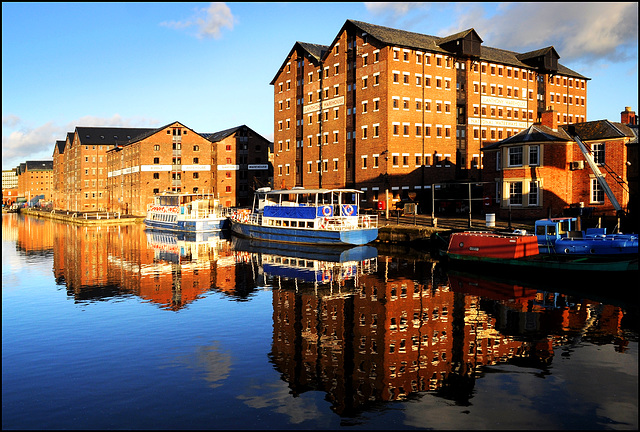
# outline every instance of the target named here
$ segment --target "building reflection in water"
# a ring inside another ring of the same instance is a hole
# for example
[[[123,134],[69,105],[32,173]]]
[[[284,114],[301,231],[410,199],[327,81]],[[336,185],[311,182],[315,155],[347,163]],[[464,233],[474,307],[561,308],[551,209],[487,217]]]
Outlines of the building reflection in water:
[[[271,287],[273,307],[273,341],[270,359],[295,396],[310,390],[325,392],[335,412],[346,416],[372,408],[376,403],[417,397],[429,391],[462,405],[468,404],[476,381],[484,373],[484,367],[507,362],[549,373],[555,347],[586,339],[595,344],[614,343],[618,352],[627,349],[622,323],[625,314],[621,308],[510,281],[490,280],[476,275],[452,272],[445,274],[436,262],[379,255],[372,246],[343,250],[284,246],[226,239],[218,234],[189,237],[145,230],[141,225],[88,227],[39,221],[33,218],[3,217],[3,240],[14,240],[24,255],[53,253],[53,270],[56,280],[77,301],[96,301],[134,295],[167,310],[177,311],[211,291],[223,293],[233,300],[248,301],[255,290]]]
[[[220,233],[187,237],[178,234],[147,231],[141,225],[89,227],[49,222],[45,225],[53,227],[52,244],[54,259],[54,275],[58,284],[65,285],[69,296],[78,301],[97,301],[134,295],[168,310],[179,310],[214,289],[236,295],[236,279],[234,261],[229,241]]]
[[[581,338],[589,337],[596,343],[616,337],[619,350],[626,344],[620,330],[623,313],[620,308],[583,300],[574,300],[563,294],[543,292],[518,285],[480,279],[476,276],[452,274],[439,277],[436,263],[411,261],[381,256],[377,262],[377,271],[368,274],[364,271],[348,293],[320,293],[291,282],[274,286],[274,336],[271,360],[289,384],[293,395],[312,390],[325,391],[334,411],[342,415],[350,415],[368,408],[374,403],[415,397],[428,390],[462,405],[469,404],[475,382],[482,374],[485,366],[508,362],[539,369],[545,374],[553,359],[554,347]]]

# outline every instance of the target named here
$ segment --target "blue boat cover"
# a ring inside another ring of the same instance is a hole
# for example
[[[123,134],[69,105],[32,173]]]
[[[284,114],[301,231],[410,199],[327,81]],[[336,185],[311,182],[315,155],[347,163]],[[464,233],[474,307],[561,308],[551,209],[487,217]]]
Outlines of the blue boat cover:
[[[264,216],[267,217],[290,218],[291,219],[312,219],[316,218],[316,207],[291,207],[269,206],[264,206]],[[321,213],[322,207],[317,208]],[[330,214],[334,213],[331,210]]]

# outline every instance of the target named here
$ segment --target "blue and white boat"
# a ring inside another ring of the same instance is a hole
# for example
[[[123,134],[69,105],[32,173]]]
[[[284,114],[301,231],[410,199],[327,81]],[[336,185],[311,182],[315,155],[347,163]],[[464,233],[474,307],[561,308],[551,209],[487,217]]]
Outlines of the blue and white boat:
[[[227,228],[229,223],[227,214],[228,209],[223,208],[213,194],[198,194],[165,193],[154,196],[154,204],[147,205],[147,215],[144,221],[148,228],[191,233],[217,231]]]
[[[535,221],[535,231],[538,241],[539,253],[550,254],[577,255],[611,257],[633,256],[638,257],[638,234],[606,234],[606,228],[589,228],[585,231],[576,230],[577,218],[554,218]]]
[[[374,241],[378,235],[378,220],[376,215],[360,215],[358,203],[361,191],[350,189],[312,189],[296,188],[289,190],[272,190],[268,188],[261,188],[255,192],[253,210],[244,212],[238,211],[231,218],[232,223],[231,228],[233,233],[242,237],[278,242],[293,243],[304,243],[322,245],[363,245]]]

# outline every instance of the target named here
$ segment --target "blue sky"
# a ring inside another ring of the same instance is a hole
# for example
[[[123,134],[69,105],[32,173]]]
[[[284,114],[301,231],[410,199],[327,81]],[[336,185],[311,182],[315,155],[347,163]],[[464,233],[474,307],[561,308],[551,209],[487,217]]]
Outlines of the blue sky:
[[[271,140],[273,136],[273,87],[269,84],[296,41],[330,45],[347,18],[441,37],[473,27],[487,46],[525,52],[553,45],[559,53],[561,63],[591,79],[588,83],[587,120],[607,119],[618,122],[626,105],[638,113],[638,3],[315,3],[2,3],[2,169],[10,169],[27,160],[51,160],[54,144],[79,126],[160,127],[177,120],[198,132],[213,132],[244,124]]]

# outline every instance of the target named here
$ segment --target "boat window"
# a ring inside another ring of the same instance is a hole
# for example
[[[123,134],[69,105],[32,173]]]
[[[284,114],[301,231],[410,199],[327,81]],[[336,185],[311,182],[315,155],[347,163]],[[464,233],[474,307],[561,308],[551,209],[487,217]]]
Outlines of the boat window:
[[[536,235],[545,235],[545,226],[541,225],[540,225],[536,227]]]
[[[289,227],[289,221],[285,221],[287,220],[283,221],[283,226],[285,227]]]
[[[297,221],[291,221],[291,227],[297,227]]]
[[[308,221],[307,224],[307,228],[314,228],[314,222],[312,221]]]
[[[276,220],[275,223],[276,221],[276,226],[280,226],[282,225],[282,221],[280,220]]]
[[[561,234],[566,233],[566,232],[571,230],[570,223],[569,219],[564,221],[560,222],[560,232]]]

